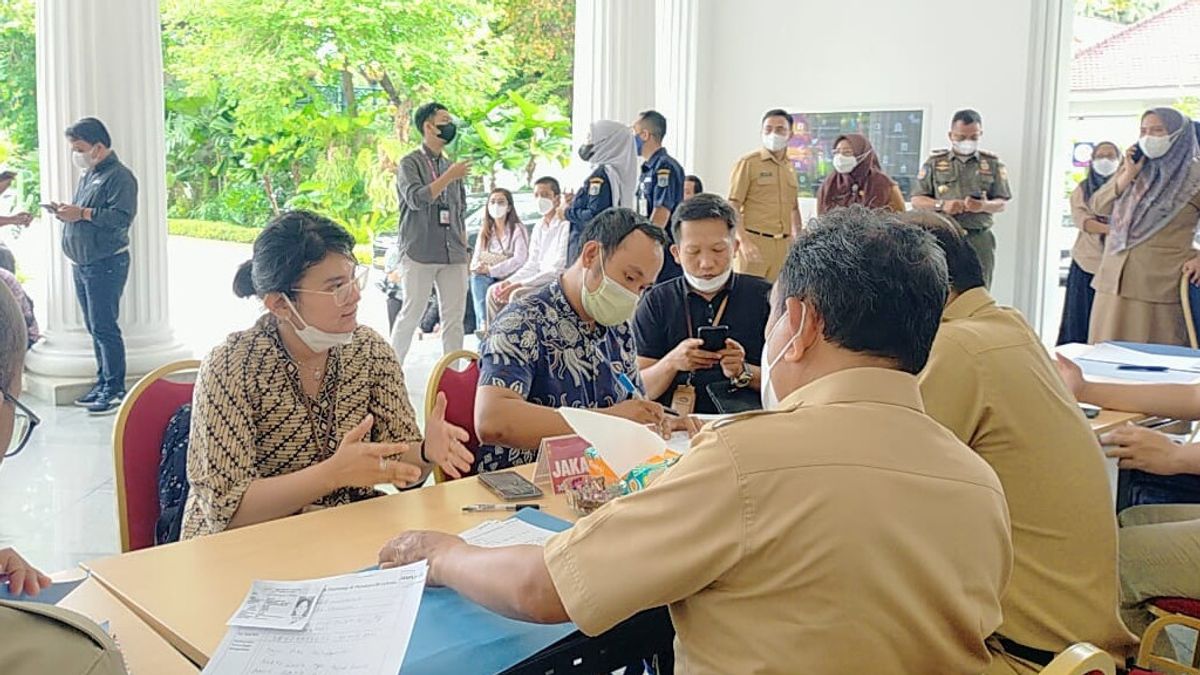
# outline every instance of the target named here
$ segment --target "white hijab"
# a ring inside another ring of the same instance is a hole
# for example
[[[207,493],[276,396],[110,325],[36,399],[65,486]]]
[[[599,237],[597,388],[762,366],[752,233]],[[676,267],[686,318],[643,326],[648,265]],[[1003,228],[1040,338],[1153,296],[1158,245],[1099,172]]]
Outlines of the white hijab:
[[[613,191],[613,206],[633,208],[640,168],[632,133],[627,125],[609,120],[601,120],[591,123],[590,132],[593,154],[589,161],[593,167],[604,167]]]

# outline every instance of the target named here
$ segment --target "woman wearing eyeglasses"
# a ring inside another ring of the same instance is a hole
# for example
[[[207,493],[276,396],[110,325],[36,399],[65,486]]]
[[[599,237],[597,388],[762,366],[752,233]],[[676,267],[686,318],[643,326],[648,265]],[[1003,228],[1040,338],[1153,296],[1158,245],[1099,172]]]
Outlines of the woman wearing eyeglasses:
[[[402,370],[389,343],[371,329],[359,325],[355,316],[367,273],[353,259],[353,238],[340,226],[325,217],[306,211],[289,211],[276,216],[256,239],[252,259],[240,267],[233,283],[238,297],[260,297],[268,312],[250,329],[232,334],[203,361],[197,381],[188,454],[189,493],[182,526],[183,539],[289,516],[312,507],[334,506],[379,495],[373,486],[389,482],[401,487],[419,486],[435,463],[456,478],[470,468],[474,458],[464,445],[467,432],[444,421],[445,399],[441,395],[421,437],[404,383]]]
[[[0,673],[7,675],[40,675],[47,673],[66,675],[126,675],[126,670],[120,652],[113,639],[96,623],[71,611],[54,606],[17,601],[0,601],[0,653]],[[0,287],[0,395],[0,446],[4,459],[13,457],[24,448],[39,418],[19,401],[22,385],[21,378],[27,338],[23,315],[13,295],[5,287]],[[0,553],[0,585],[13,596],[35,596],[52,581],[30,565],[11,548],[1,548]]]

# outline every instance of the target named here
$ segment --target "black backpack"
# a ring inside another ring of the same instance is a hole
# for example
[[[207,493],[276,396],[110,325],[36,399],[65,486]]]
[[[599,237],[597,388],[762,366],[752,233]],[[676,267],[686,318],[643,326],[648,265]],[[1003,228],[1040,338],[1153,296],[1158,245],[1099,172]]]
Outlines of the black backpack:
[[[155,544],[159,545],[179,541],[182,521],[189,490],[187,475],[187,461],[192,405],[188,403],[181,406],[168,422],[162,441],[158,479],[158,498],[160,511],[155,528]]]

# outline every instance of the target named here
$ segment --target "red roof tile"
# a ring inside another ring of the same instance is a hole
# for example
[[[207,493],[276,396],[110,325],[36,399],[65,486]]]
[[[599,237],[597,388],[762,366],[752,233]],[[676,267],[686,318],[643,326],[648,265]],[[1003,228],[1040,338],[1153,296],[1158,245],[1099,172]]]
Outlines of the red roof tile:
[[[1071,91],[1161,87],[1200,86],[1200,0],[1185,0],[1180,3],[1131,26],[1075,54],[1071,69]]]

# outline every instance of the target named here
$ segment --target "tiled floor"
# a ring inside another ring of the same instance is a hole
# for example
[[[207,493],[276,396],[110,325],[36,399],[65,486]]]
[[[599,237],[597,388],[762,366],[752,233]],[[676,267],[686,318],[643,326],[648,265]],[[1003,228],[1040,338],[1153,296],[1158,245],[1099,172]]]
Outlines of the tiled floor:
[[[50,572],[67,569],[81,561],[119,552],[112,450],[112,432],[115,416],[92,418],[81,408],[55,407],[40,399],[22,398],[43,419],[23,453],[0,463],[0,546],[12,546],[38,568]],[[201,356],[226,334],[249,326],[258,310],[252,301],[234,299],[223,280],[232,278],[235,267],[249,256],[249,247],[171,237],[170,296],[172,318],[176,336]],[[428,375],[441,354],[440,339],[433,335],[415,341],[405,369],[410,397],[419,419],[423,417],[425,386]],[[382,294],[371,285],[364,293],[360,308],[360,320],[381,332],[386,331],[386,314]],[[467,349],[478,347],[474,337],[466,337]],[[215,277],[223,283],[197,282]],[[212,322],[214,316],[227,317],[225,322]]]

